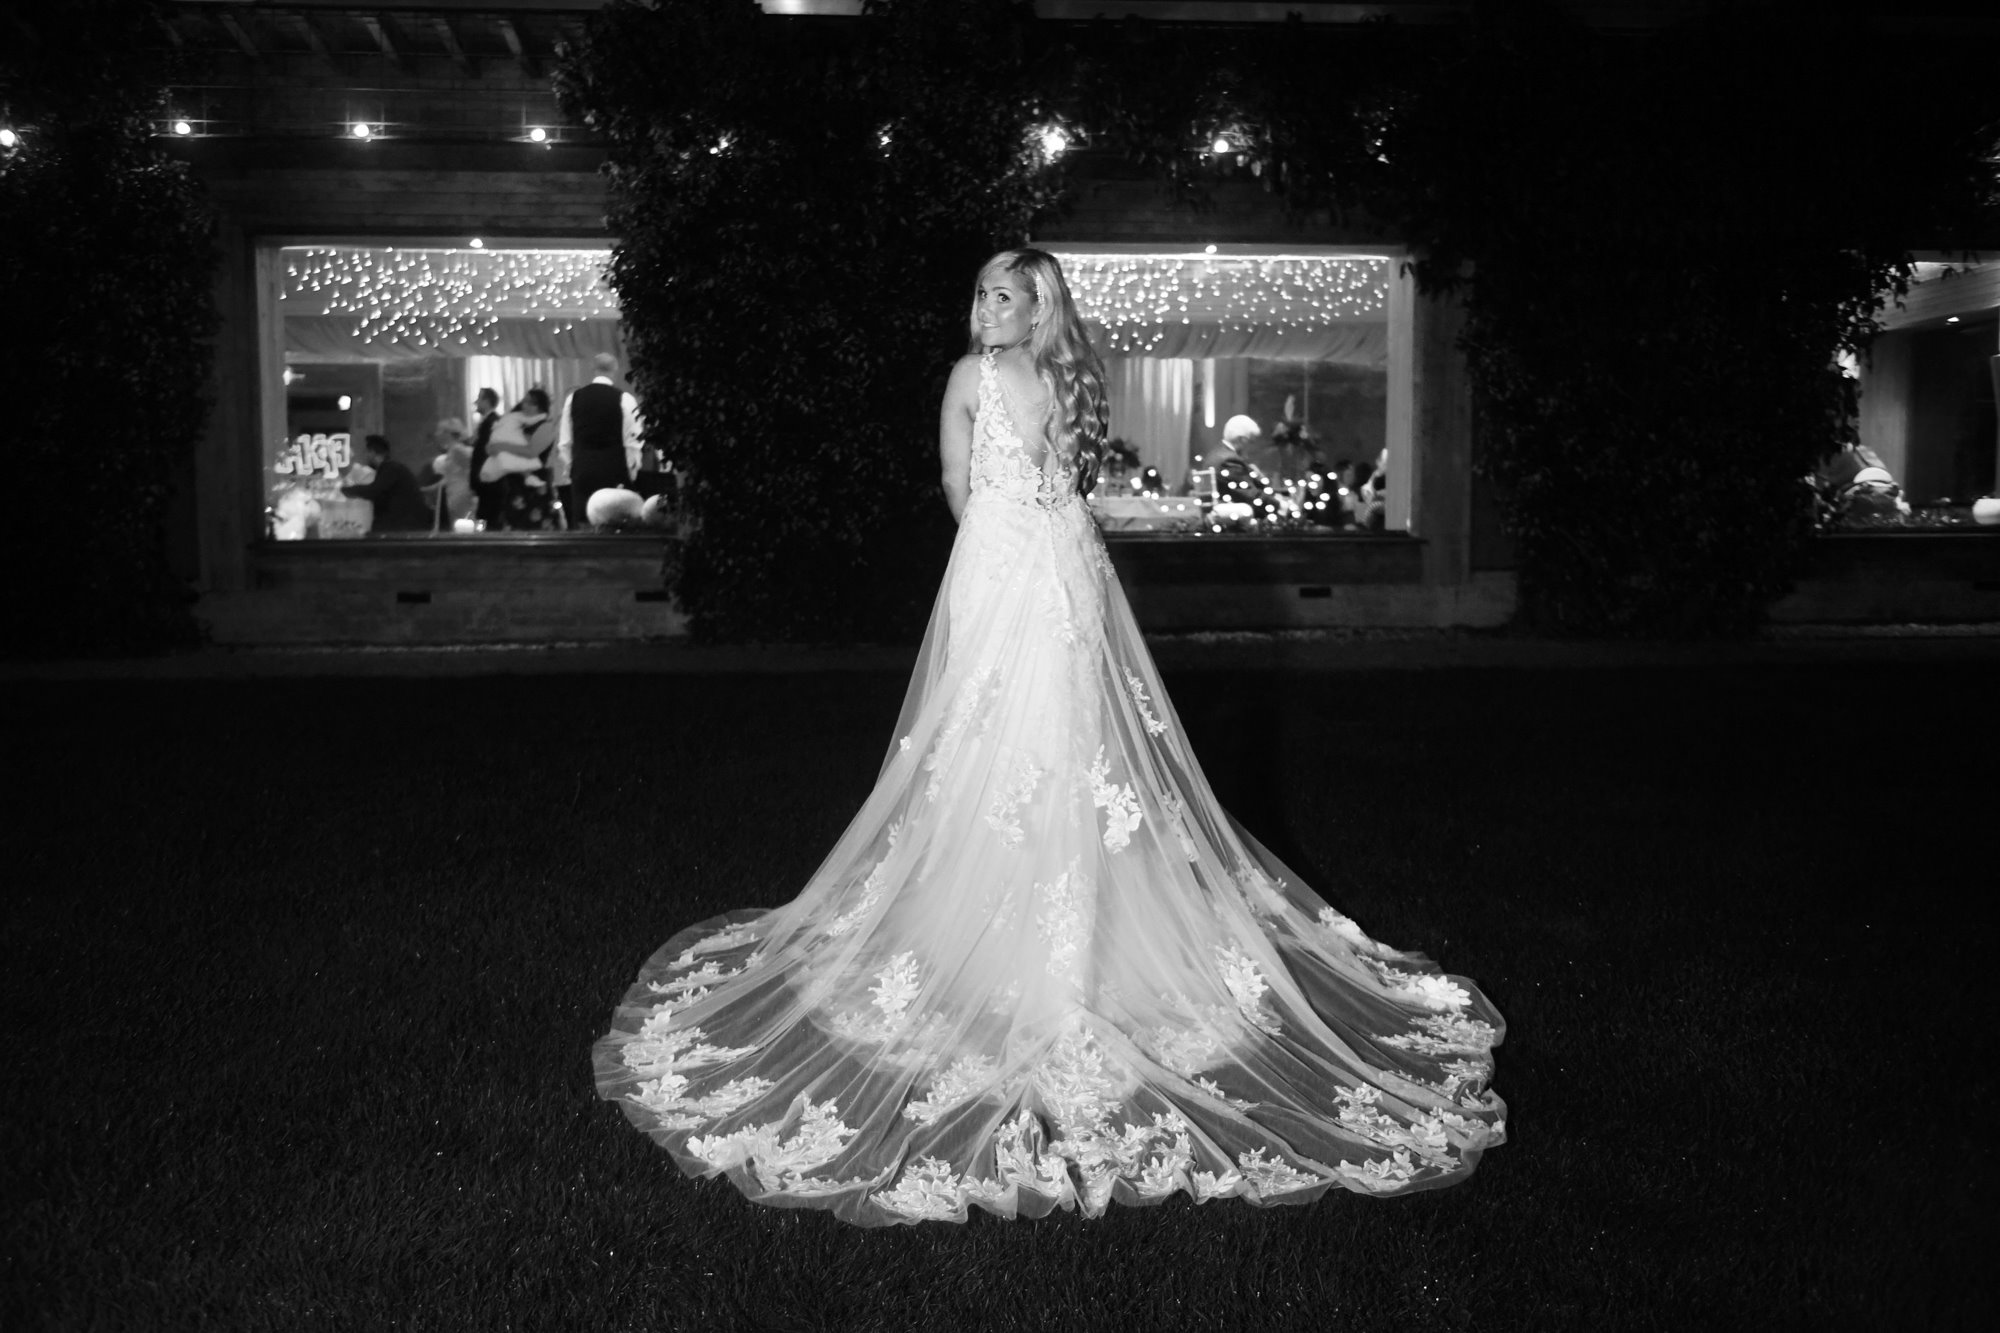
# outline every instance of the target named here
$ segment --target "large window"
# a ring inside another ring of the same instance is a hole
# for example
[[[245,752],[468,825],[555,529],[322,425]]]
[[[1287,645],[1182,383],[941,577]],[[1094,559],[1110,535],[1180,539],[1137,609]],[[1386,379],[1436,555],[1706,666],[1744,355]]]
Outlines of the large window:
[[[602,376],[624,391],[618,305],[604,278],[603,247],[467,243],[452,246],[345,242],[270,247],[261,253],[266,363],[264,479],[269,536],[281,540],[583,530],[588,502],[569,475],[577,428],[565,411],[571,393]],[[617,424],[622,482],[642,503],[661,483],[652,459],[636,446],[624,457],[631,432],[622,400]]]
[[[1991,255],[1919,261],[1908,297],[1882,312],[1884,330],[1863,358],[1848,367],[1857,381],[1859,446],[1831,460],[1819,478],[1833,525],[1846,528],[1947,528],[2000,521],[2000,505],[1991,500],[2000,479],[2000,415],[1996,415],[1996,395],[2000,393],[2000,258]]]
[[[1249,247],[1161,253],[1067,245],[1055,247],[1106,366],[1113,446],[1092,502],[1107,532],[1211,536],[1236,534],[1322,536],[1406,529],[1409,462],[1406,280],[1391,255]]]

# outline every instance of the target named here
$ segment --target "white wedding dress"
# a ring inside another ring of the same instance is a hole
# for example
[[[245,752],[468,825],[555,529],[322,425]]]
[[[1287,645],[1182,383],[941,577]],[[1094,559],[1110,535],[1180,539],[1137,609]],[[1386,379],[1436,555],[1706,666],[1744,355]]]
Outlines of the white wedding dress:
[[[1282,867],[1220,809],[1187,745],[1068,466],[1037,467],[1013,422],[990,355],[981,364],[968,502],[895,736],[871,795],[799,897],[775,910],[734,912],[683,930],[649,960],[594,1052],[598,1088],[693,1175],[724,1174],[758,1203],[824,1207],[858,1225],[964,1219],[973,1204],[1003,1216],[1157,1202],[1176,1192],[1276,1204],[1310,1201],[1333,1187],[1386,1195],[1455,1183],[1504,1135],[1504,1104],[1487,1086],[1503,1022],[1472,984],[1371,939]]]

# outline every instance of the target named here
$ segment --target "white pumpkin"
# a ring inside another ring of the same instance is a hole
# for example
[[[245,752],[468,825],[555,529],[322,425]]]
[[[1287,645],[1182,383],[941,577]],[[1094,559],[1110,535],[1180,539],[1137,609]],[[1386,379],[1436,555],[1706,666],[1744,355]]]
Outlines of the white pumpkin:
[[[601,488],[590,496],[586,505],[586,516],[592,526],[601,529],[613,529],[633,525],[641,521],[644,503],[637,493],[621,487]]]

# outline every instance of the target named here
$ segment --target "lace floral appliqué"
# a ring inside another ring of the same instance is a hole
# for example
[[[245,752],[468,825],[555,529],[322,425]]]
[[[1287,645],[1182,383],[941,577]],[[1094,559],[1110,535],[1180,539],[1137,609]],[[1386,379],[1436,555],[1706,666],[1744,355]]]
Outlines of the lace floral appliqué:
[[[1030,801],[1037,785],[1046,772],[1028,756],[1021,756],[1011,780],[997,791],[985,819],[986,823],[999,833],[1001,841],[1008,846],[1018,846],[1022,842],[1023,832],[1018,813],[1021,807]]]
[[[819,1169],[837,1158],[857,1131],[839,1120],[837,1105],[831,1100],[816,1104],[806,1098],[797,1130],[788,1138],[779,1140],[782,1121],[747,1127],[727,1135],[688,1138],[687,1150],[717,1170],[748,1163],[766,1191],[807,1193],[815,1183],[803,1180],[804,1173]]]
[[[1134,706],[1140,717],[1147,733],[1156,736],[1167,731],[1167,724],[1156,717],[1150,710],[1150,701],[1142,679],[1135,673],[1127,671],[1125,676]]]
[[[1043,909],[1036,915],[1036,925],[1041,939],[1048,947],[1047,972],[1080,981],[1079,960],[1088,949],[1096,885],[1081,871],[1079,862],[1073,860],[1068,869],[1049,885],[1035,887]]]
[[[1131,835],[1140,825],[1143,817],[1133,788],[1129,783],[1120,786],[1109,781],[1109,764],[1104,747],[1100,746],[1088,775],[1094,807],[1106,810],[1106,825],[1102,837],[1103,844],[1110,853],[1122,852],[1130,843]]]
[[[1263,1002],[1270,985],[1254,960],[1237,945],[1216,946],[1215,952],[1224,982],[1244,1018],[1264,1032],[1275,1035],[1282,1031],[1278,1020]]]

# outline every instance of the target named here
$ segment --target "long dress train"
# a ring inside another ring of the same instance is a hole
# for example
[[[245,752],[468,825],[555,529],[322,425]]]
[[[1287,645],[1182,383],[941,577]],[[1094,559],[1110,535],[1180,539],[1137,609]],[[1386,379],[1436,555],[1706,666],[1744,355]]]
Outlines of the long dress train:
[[[896,731],[872,794],[798,898],[772,911],[736,911],[683,930],[648,960],[594,1051],[598,1089],[693,1176],[723,1173],[760,1204],[824,1207],[858,1225],[965,1219],[972,1204],[1003,1216],[1157,1202],[1176,1192],[1265,1203],[1308,1202],[1334,1187],[1386,1195],[1455,1183],[1505,1134],[1503,1102],[1487,1088],[1503,1020],[1470,982],[1371,939],[1278,863],[1221,810],[1190,751],[1067,465],[1037,466],[1014,425],[989,354],[981,364],[968,503]]]

